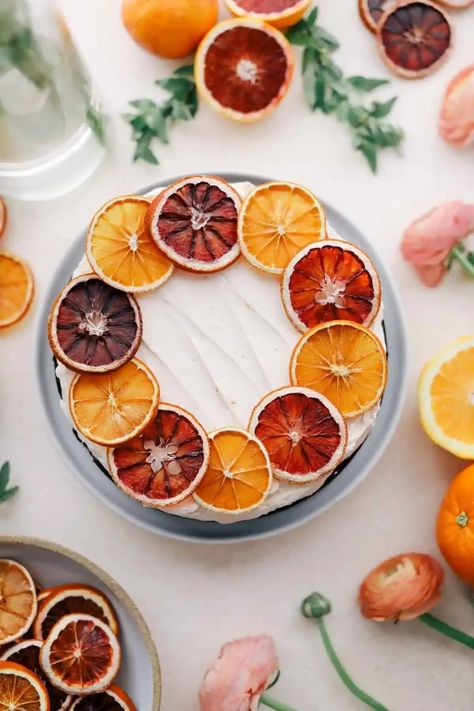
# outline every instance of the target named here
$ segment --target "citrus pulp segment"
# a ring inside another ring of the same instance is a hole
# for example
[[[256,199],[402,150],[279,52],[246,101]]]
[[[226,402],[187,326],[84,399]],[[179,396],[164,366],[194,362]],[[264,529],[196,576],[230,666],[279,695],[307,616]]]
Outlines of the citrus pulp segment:
[[[10,661],[0,661],[0,708],[3,711],[50,711],[50,703],[47,691],[44,685],[38,677],[32,672],[23,666]]]
[[[99,694],[95,694],[79,698],[75,701],[71,707],[70,711],[137,711],[135,705],[125,692],[119,687],[112,684],[109,688]]]
[[[27,313],[32,303],[34,292],[34,283],[33,276],[29,267],[23,260],[13,254],[2,251],[0,253],[0,329],[9,327],[21,320]]]
[[[0,565],[0,647],[16,640],[28,631],[35,617],[37,610],[36,594],[34,582],[30,574],[25,567],[15,561],[8,559],[1,559]]]
[[[300,20],[311,3],[311,0],[225,0],[227,6],[234,15],[240,17],[250,17],[261,20],[277,28],[283,28],[291,26]]]

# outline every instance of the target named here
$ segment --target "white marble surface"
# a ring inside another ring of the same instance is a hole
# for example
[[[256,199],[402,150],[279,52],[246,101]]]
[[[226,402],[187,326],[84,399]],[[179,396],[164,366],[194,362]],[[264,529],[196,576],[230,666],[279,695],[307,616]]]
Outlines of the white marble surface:
[[[385,557],[404,550],[420,550],[439,555],[433,535],[434,519],[443,491],[462,463],[433,446],[421,432],[416,410],[416,380],[422,361],[447,340],[472,331],[472,285],[454,272],[435,292],[424,289],[399,257],[398,242],[407,221],[443,199],[473,199],[473,153],[459,153],[443,144],[436,134],[437,109],[443,88],[454,73],[472,60],[474,9],[455,15],[456,43],[452,57],[436,74],[419,82],[394,81],[391,90],[401,97],[392,115],[408,132],[402,156],[384,155],[376,178],[352,150],[344,128],[329,118],[308,113],[303,104],[298,77],[285,103],[263,123],[243,127],[230,123],[203,107],[195,122],[175,129],[171,145],[160,150],[160,167],[132,163],[128,128],[120,118],[128,99],[158,95],[152,80],[169,73],[173,65],[145,54],[128,39],[119,22],[119,1],[66,0],[66,15],[111,116],[111,152],[95,176],[79,189],[55,202],[39,204],[10,203],[11,222],[4,245],[30,258],[37,280],[37,302],[27,321],[0,339],[0,459],[11,459],[13,480],[22,488],[16,499],[0,509],[0,533],[38,535],[69,545],[106,568],[136,600],[150,625],[161,656],[164,686],[162,711],[191,711],[197,708],[196,693],[205,667],[225,640],[262,630],[275,635],[283,674],[274,693],[301,711],[354,711],[362,706],[348,695],[330,668],[315,630],[298,615],[299,600],[315,587],[330,596],[335,610],[328,621],[335,645],[357,680],[393,711],[465,711],[474,707],[473,656],[416,623],[380,626],[361,620],[354,603],[357,586],[365,572]],[[372,240],[396,281],[407,317],[410,355],[409,387],[404,415],[393,441],[373,472],[350,497],[297,531],[262,542],[221,547],[182,544],[153,536],[116,517],[81,486],[58,456],[45,426],[36,388],[33,353],[38,308],[47,285],[68,245],[103,200],[173,174],[218,171],[254,172],[304,183],[347,214]],[[321,23],[342,40],[338,61],[354,73],[388,77],[370,37],[358,20],[355,2],[321,0]],[[464,586],[448,570],[439,615],[474,633],[474,613]]]

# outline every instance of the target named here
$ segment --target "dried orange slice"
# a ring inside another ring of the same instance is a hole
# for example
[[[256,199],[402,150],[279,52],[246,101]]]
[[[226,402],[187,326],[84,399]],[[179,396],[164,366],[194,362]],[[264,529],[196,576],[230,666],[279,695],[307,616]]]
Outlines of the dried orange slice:
[[[261,442],[251,433],[237,428],[226,428],[212,432],[209,436],[211,448],[208,468],[204,477],[194,494],[195,501],[209,509],[230,514],[236,514],[256,508],[263,502],[270,490],[272,482],[272,472],[269,457]]]
[[[192,176],[176,182],[160,193],[153,201],[148,211],[146,220],[150,231],[159,248],[170,259],[182,268],[200,272],[214,272],[222,269],[236,260],[240,252],[237,237],[237,217],[241,202],[238,194],[225,180],[201,176]]]
[[[263,21],[277,28],[285,28],[294,24],[300,20],[311,3],[311,0],[225,0],[227,6],[234,15],[240,17],[249,17]]]
[[[10,253],[4,252],[0,252],[0,329],[9,327],[21,320],[27,313],[32,303],[34,292],[34,283],[33,276],[29,267],[26,263],[18,257]]]
[[[70,711],[137,711],[135,705],[125,692],[121,688],[116,685],[111,685],[108,689],[98,694],[89,695],[85,697],[79,698],[72,705]]]
[[[174,405],[161,403],[156,416],[140,435],[127,443],[108,451],[109,470],[117,486],[128,495],[145,506],[164,507],[180,502],[194,491],[204,475],[209,460],[209,445],[206,433],[198,421],[187,411]]]
[[[25,567],[15,561],[3,558],[0,562],[0,646],[14,641],[26,633],[32,624],[37,612],[37,606],[35,584],[30,574]]]
[[[151,370],[138,359],[134,358],[128,363],[109,373],[101,374],[78,374],[71,383],[69,394],[69,408],[76,428],[89,440],[107,447],[115,446],[131,439],[139,434],[153,418],[157,411],[159,399],[159,385]]]
[[[382,396],[385,387],[387,375],[386,355],[381,342],[373,332],[358,324],[347,321],[333,321],[318,325],[306,333],[297,344],[293,352],[290,365],[290,375],[292,383],[315,390],[328,398],[346,418],[354,417],[363,413],[377,404]]]
[[[381,300],[380,280],[374,265],[366,253],[351,243],[339,240],[327,240],[307,246],[293,258],[284,271],[281,290],[284,307],[289,318],[299,330],[304,331],[326,321],[339,320],[349,320],[370,327],[379,312]]]
[[[347,442],[347,428],[342,416],[335,406],[323,396],[307,388],[297,387],[285,387],[268,393],[258,404],[251,415],[249,428],[263,444],[268,453],[275,478],[297,484],[319,480],[333,472],[343,458]]]
[[[3,711],[50,711],[50,703],[47,691],[43,683],[34,673],[23,666],[10,661],[0,661],[0,708]]]
[[[161,286],[172,274],[173,266],[167,257],[158,249],[145,224],[145,216],[151,200],[140,196],[129,195],[116,198],[105,204],[95,215],[88,230],[86,245],[87,258],[93,270],[102,280],[119,289],[131,292],[144,292]]]
[[[106,372],[117,368],[129,361],[133,357],[140,346],[142,335],[142,323],[141,312],[134,296],[114,288],[102,281],[94,274],[87,274],[74,279],[64,288],[51,308],[48,324],[48,334],[50,345],[57,359],[69,368],[81,372]]]
[[[6,204],[3,198],[0,195],[0,238],[5,231],[7,223],[8,217],[8,213]]]
[[[200,44],[195,57],[195,79],[199,95],[221,114],[238,121],[253,121],[261,118],[278,105],[287,93],[293,75],[294,59],[292,48],[283,34],[262,21],[247,17],[223,21],[209,31]]]
[[[326,237],[326,221],[322,207],[316,197],[308,190],[300,186],[285,182],[273,182],[258,186],[245,197],[239,216],[238,226],[240,247],[243,255],[252,265],[269,273],[280,274],[295,255],[304,247]]]
[[[360,17],[366,26],[371,32],[375,33],[377,29],[377,26],[384,13],[398,1],[396,0],[358,0],[359,10]]]
[[[63,617],[53,626],[40,651],[40,662],[44,672],[52,684],[66,693],[79,695],[90,694],[102,691],[111,684],[118,672],[121,660],[120,644],[108,625],[91,615],[79,614],[71,614]]]

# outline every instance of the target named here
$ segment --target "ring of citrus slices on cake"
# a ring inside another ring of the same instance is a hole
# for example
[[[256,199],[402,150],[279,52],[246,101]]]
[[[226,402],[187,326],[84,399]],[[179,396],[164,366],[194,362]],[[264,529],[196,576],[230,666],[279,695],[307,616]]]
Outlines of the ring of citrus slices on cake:
[[[228,184],[223,178],[200,175],[185,178],[147,195],[124,195],[108,201],[94,216],[87,233],[85,255],[52,306],[48,324],[49,342],[56,358],[63,408],[92,455],[106,467],[117,488],[142,505],[182,516],[225,523],[257,517],[314,493],[364,441],[375,423],[387,377],[381,285],[374,263],[364,251],[333,232],[317,197],[307,188],[286,182]]]

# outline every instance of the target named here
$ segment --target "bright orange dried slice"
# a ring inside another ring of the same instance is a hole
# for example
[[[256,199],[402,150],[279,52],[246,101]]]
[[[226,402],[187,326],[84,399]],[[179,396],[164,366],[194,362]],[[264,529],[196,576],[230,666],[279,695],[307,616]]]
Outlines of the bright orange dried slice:
[[[25,567],[15,561],[3,558],[0,562],[0,647],[16,640],[27,632],[36,616],[37,606],[35,584],[30,574]]]
[[[91,694],[105,690],[113,681],[119,670],[121,659],[121,649],[118,640],[108,625],[93,616],[82,614],[71,614],[63,617],[52,628],[40,651],[40,662],[44,672],[52,684],[66,693],[78,695]]]
[[[300,20],[313,0],[225,0],[227,6],[234,15],[240,17],[249,17],[263,21],[277,28],[285,28],[294,24]]]
[[[240,212],[238,225],[240,246],[243,255],[252,265],[267,272],[277,274],[281,274],[289,262],[300,250],[308,245],[324,238],[326,234],[326,221],[323,209],[316,197],[308,190],[298,185],[285,182],[273,182],[258,186],[246,196]]]
[[[9,327],[21,320],[27,313],[32,303],[34,292],[34,282],[32,273],[28,265],[18,257],[10,253],[1,251],[0,254],[0,329]]]
[[[46,688],[40,679],[31,671],[19,664],[9,661],[0,661],[0,707],[1,711],[50,711],[50,702]]]
[[[155,416],[159,401],[159,386],[154,374],[140,359],[135,358],[118,369],[106,374],[78,374],[71,383],[69,394],[69,407],[75,426],[80,433],[93,442],[108,447],[116,446],[138,435]]]
[[[380,341],[374,333],[361,325],[348,321],[331,321],[315,327],[303,335],[293,351],[290,366],[290,375],[292,383],[315,390],[328,398],[340,411],[344,417],[349,418],[359,415],[375,406],[381,398],[385,388],[387,376],[386,354]]]
[[[283,274],[281,293],[285,311],[292,322],[299,330],[304,331],[326,321],[339,320],[347,320],[356,322],[368,327],[373,323],[379,311],[381,300],[380,280],[374,265],[366,253],[351,243],[339,240],[327,240],[319,243],[309,245],[298,253],[288,265]]]
[[[195,500],[203,506],[214,511],[232,514],[236,514],[256,508],[264,501],[270,490],[272,482],[272,472],[269,457],[261,442],[251,433],[237,428],[225,428],[212,432],[209,436],[211,447],[210,452],[209,465],[205,475],[194,494]]]
[[[0,238],[5,231],[7,223],[8,217],[8,213],[6,204],[3,198],[0,195]]]
[[[318,480],[327,476],[333,472],[343,458],[347,442],[347,428],[342,416],[335,406],[323,396],[307,388],[297,387],[285,387],[268,393],[258,404],[251,415],[249,428],[259,439],[267,450],[275,477],[288,482],[299,484]]]
[[[108,689],[98,694],[90,695],[77,699],[71,707],[70,711],[137,711],[136,707],[125,691],[116,685],[111,685]]]
[[[144,505],[154,507],[166,507],[180,502],[194,491],[204,475],[209,461],[209,442],[205,431],[197,420],[187,411],[174,405],[161,403],[156,416],[139,436],[120,446],[108,451],[109,470],[117,486],[129,496]]]
[[[103,281],[119,289],[132,292],[145,292],[161,286],[172,274],[173,266],[169,259],[158,249],[145,224],[145,216],[151,200],[141,196],[128,195],[116,198],[105,204],[95,215],[88,230],[86,245],[86,254],[92,269]]]

